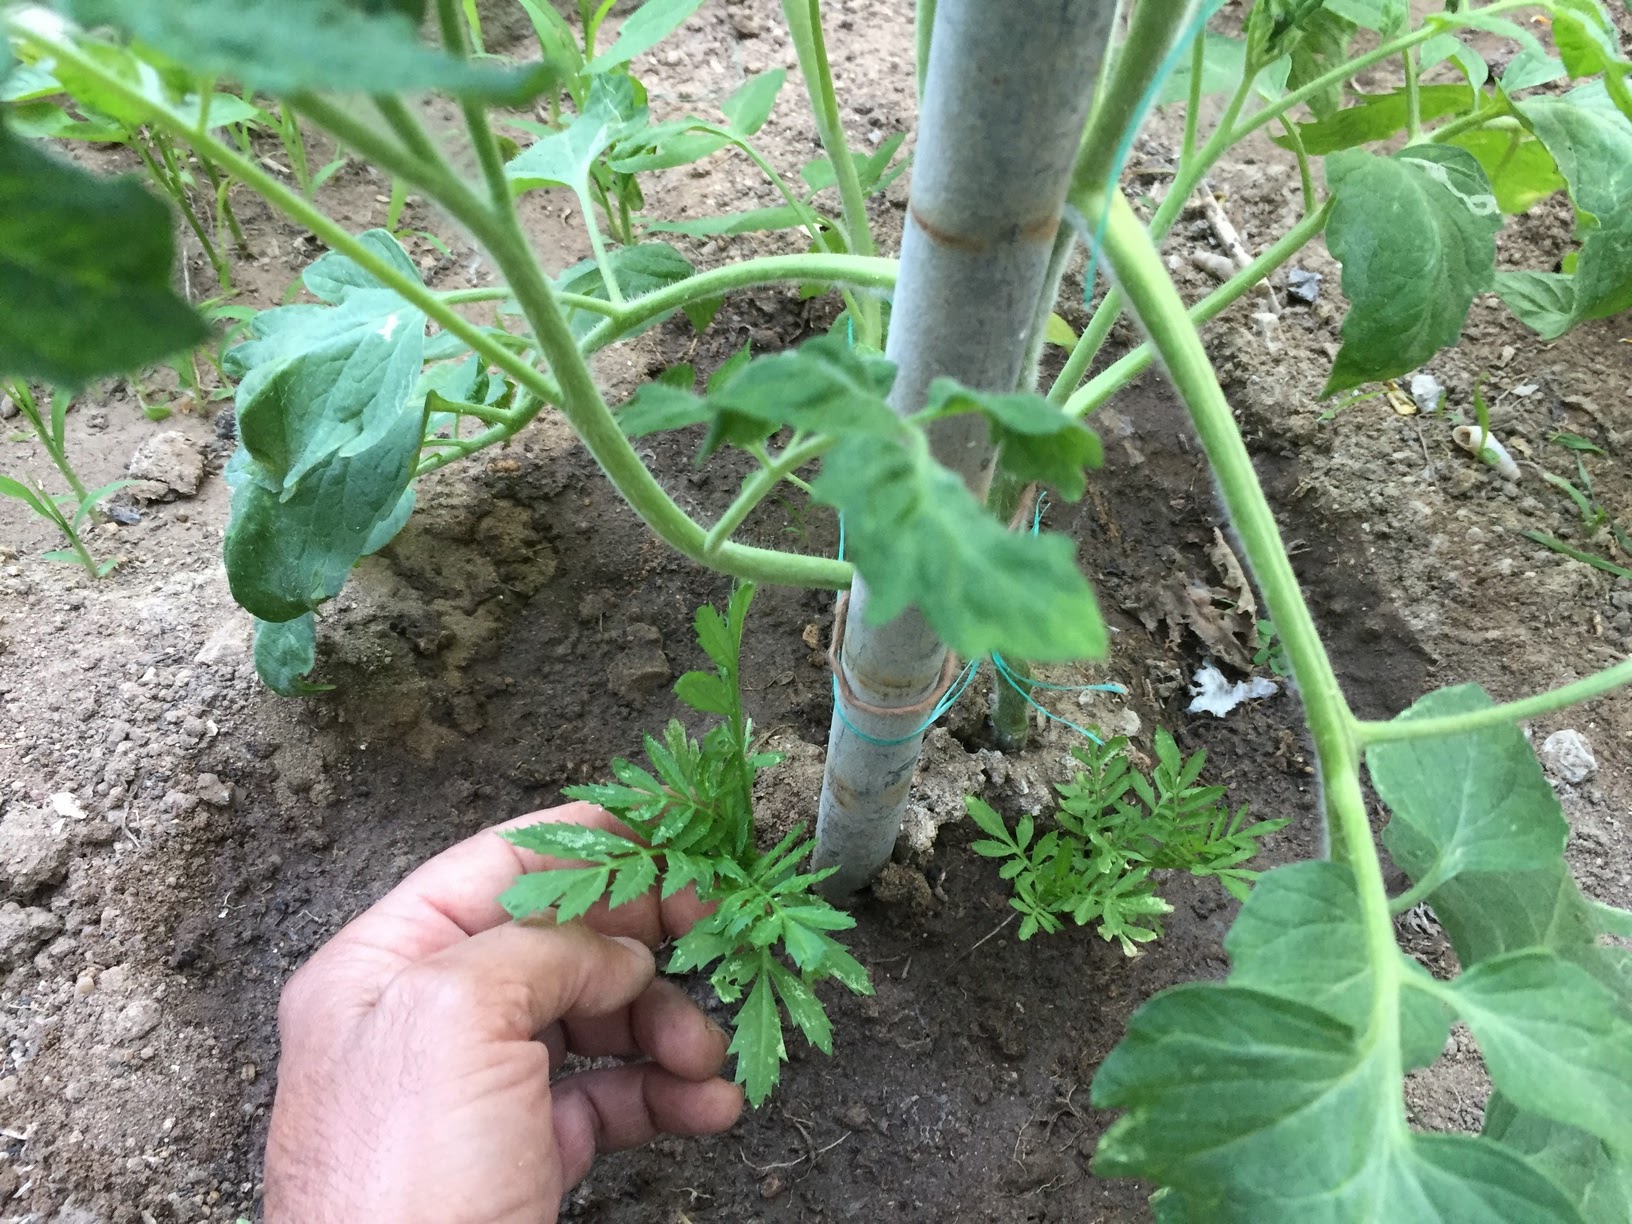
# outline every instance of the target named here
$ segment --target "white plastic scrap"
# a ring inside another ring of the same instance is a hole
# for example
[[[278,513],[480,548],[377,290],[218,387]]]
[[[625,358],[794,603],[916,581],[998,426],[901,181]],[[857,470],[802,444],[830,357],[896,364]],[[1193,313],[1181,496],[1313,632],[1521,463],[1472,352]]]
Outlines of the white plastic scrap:
[[[1435,377],[1430,374],[1420,372],[1412,376],[1409,386],[1410,395],[1419,411],[1425,415],[1430,415],[1437,411],[1445,397],[1445,388]]]
[[[1275,683],[1258,676],[1246,681],[1230,684],[1216,667],[1207,664],[1197,672],[1189,689],[1194,698],[1187,708],[1187,712],[1195,713],[1204,712],[1223,717],[1245,701],[1272,696],[1280,690]]]

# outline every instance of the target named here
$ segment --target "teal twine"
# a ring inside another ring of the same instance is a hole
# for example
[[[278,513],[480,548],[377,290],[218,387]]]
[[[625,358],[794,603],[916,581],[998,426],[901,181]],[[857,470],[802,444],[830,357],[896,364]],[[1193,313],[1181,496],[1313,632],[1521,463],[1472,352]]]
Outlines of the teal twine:
[[[1138,103],[1131,121],[1122,135],[1104,190],[1107,196],[1119,181],[1135,140],[1162,90],[1184,56],[1189,55],[1195,38],[1202,37],[1207,23],[1222,7],[1225,0],[1203,0],[1189,23],[1164,60]],[[1101,216],[1091,238],[1081,214],[1068,207],[1067,213],[1088,245],[1088,259],[1084,277],[1084,302],[1091,305],[1100,253],[1108,220],[1108,208]]]
[[[847,729],[865,742],[882,747],[903,744],[923,735],[953,707],[972,683],[982,667],[981,660],[971,660],[963,668],[922,725],[907,735],[892,739],[875,737],[857,727],[844,712],[836,674],[832,681],[835,713]],[[1039,688],[1063,692],[1107,692],[1126,695],[1127,690],[1119,684],[1065,685],[1033,680],[1024,680],[1016,675],[999,653],[993,651],[989,658],[995,672],[1029,704],[1050,720],[1061,723],[1101,746],[1105,742],[1092,731],[1048,710],[1031,695],[1031,689]],[[1032,535],[1040,534],[1041,518],[1048,498],[1045,493],[1039,495],[1033,516]],[[844,521],[840,514],[838,556],[843,561],[845,554]]]

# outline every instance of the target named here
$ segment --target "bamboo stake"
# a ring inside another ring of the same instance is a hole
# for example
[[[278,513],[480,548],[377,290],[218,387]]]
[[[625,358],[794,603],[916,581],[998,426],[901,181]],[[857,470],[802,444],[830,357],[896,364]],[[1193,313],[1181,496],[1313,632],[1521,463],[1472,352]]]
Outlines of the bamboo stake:
[[[1115,9],[1114,0],[940,0],[936,8],[909,211],[886,353],[899,368],[890,403],[902,415],[922,409],[931,379],[948,375],[978,390],[1012,392],[1022,373],[1064,201]],[[952,676],[945,647],[914,609],[878,627],[867,623],[868,589],[859,576],[841,605],[834,661],[838,692],[818,821],[815,865],[839,867],[826,887],[837,896],[865,885],[891,855],[923,739],[924,724]],[[935,455],[983,498],[991,478],[992,455],[985,425],[976,417],[941,421],[931,435]]]

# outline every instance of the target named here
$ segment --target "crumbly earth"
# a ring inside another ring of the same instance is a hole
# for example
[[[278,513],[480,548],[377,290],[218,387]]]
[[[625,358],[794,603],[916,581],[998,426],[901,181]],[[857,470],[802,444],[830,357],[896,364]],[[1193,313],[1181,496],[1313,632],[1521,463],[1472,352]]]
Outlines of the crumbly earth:
[[[229,407],[185,401],[160,425],[139,410],[175,383],[163,372],[86,395],[68,416],[72,454],[90,484],[118,478],[137,454],[150,483],[89,535],[95,553],[124,560],[102,583],[39,556],[58,541],[9,502],[0,516],[0,1220],[81,1224],[235,1220],[258,1212],[259,1153],[276,1078],[276,993],[301,959],[420,860],[489,822],[556,802],[561,785],[594,778],[676,710],[670,680],[701,661],[688,627],[697,604],[724,598],[726,583],[666,553],[610,492],[561,420],[546,415],[510,447],[425,481],[418,514],[396,543],[364,564],[323,620],[320,666],[333,694],[287,702],[259,687],[220,562]],[[878,985],[874,998],[831,997],[837,1052],[827,1059],[794,1043],[781,1091],[728,1135],[604,1159],[567,1205],[573,1220],[1131,1221],[1147,1218],[1145,1186],[1094,1179],[1088,1158],[1109,1119],[1087,1105],[1089,1079],[1141,1000],[1174,982],[1221,975],[1233,904],[1213,885],[1173,879],[1167,937],[1133,960],[1084,930],[1018,944],[1002,886],[952,820],[970,792],[1011,813],[1042,809],[1074,735],[1052,723],[1017,757],[986,748],[978,696],[933,734],[910,816],[920,842],[858,904],[854,949]],[[1568,429],[1607,452],[1584,459],[1602,503],[1624,523],[1632,506],[1632,353],[1614,319],[1543,346],[1490,298],[1475,304],[1467,344],[1429,363],[1447,396],[1437,415],[1378,397],[1335,414],[1318,398],[1341,321],[1337,268],[1317,243],[1296,264],[1325,278],[1317,301],[1242,302],[1206,333],[1351,700],[1363,716],[1389,716],[1436,686],[1477,681],[1503,699],[1572,679],[1626,654],[1632,634],[1632,586],[1517,536],[1528,528],[1603,550],[1538,471],[1574,472],[1549,434]],[[1129,733],[1143,751],[1156,724],[1209,755],[1207,778],[1289,827],[1266,843],[1270,863],[1317,851],[1316,786],[1295,697],[1285,692],[1218,717],[1185,713],[1193,671],[1240,652],[1241,600],[1208,478],[1183,413],[1160,378],[1150,375],[1098,415],[1109,459],[1081,504],[1050,509],[1050,524],[1075,535],[1115,633],[1112,658],[1097,670],[1057,669],[1053,680],[1119,680],[1129,697],[1051,698],[1066,717]],[[752,713],[791,759],[763,785],[766,834],[812,820],[831,691],[820,648],[832,622],[828,595],[766,589],[751,620],[745,672]],[[1597,763],[1587,770],[1573,740],[1554,759],[1582,884],[1603,901],[1632,902],[1632,705],[1612,698],[1536,724],[1535,735],[1576,730]],[[710,4],[639,68],[661,113],[706,107],[749,73],[794,63],[773,3]],[[852,141],[865,147],[912,125],[910,5],[830,4],[834,68]],[[734,297],[703,337],[674,321],[601,361],[614,394],[678,359],[711,367],[748,339],[760,352],[793,343],[830,323],[835,305],[768,288]],[[1297,176],[1272,145],[1250,144],[1212,178],[1223,208],[1254,252],[1283,232],[1299,212]],[[647,190],[652,215],[683,216],[773,202],[746,162],[726,156],[657,176]],[[1471,1040],[1459,1031],[1442,1063],[1410,1081],[1409,1107],[1422,1126],[1476,1129],[1487,1090]],[[309,236],[240,198],[253,255],[239,266],[240,302],[272,305],[319,249]],[[733,495],[740,469],[694,469],[685,437],[654,442],[651,461],[687,509],[707,518]],[[768,504],[747,525],[755,542],[825,552],[837,544],[831,515],[795,502]],[[1480,379],[1520,478],[1505,481],[1451,443]],[[421,207],[407,225],[441,232],[453,254],[415,242],[425,276],[442,289],[482,283],[489,271],[464,240]],[[355,229],[383,222],[388,185],[353,165],[324,188],[324,204]],[[587,253],[566,201],[547,195],[526,216],[546,266],[563,267]],[[1559,203],[1515,223],[1503,259],[1550,267],[1571,225]],[[817,151],[794,75],[764,136],[772,158],[792,169]],[[1215,253],[1212,229],[1191,216],[1167,246],[1187,294],[1213,284],[1192,256]],[[1160,121],[1138,142],[1131,183],[1149,190],[1173,154],[1173,127]],[[1413,912],[1400,927],[1410,951],[1441,972],[1453,962],[1432,917]],[[746,238],[691,246],[703,264],[788,246],[789,239]],[[52,478],[37,448],[8,439],[1,468]],[[875,204],[887,250],[899,232],[904,181]],[[208,267],[189,246],[189,285],[210,293]]]

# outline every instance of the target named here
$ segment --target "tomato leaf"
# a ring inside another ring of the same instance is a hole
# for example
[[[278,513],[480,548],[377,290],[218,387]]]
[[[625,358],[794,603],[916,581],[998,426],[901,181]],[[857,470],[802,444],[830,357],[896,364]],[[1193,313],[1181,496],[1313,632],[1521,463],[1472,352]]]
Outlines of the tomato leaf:
[[[1343,266],[1343,289],[1352,306],[1342,328],[1343,343],[1325,390],[1326,395],[1415,370],[1442,348],[1457,342],[1474,296],[1492,287],[1495,268],[1495,236],[1502,219],[1489,183],[1473,157],[1462,149],[1416,144],[1389,158],[1353,149],[1327,158],[1328,178],[1336,200],[1327,230],[1328,247]]]
[[[76,387],[98,377],[133,370],[199,344],[207,334],[203,319],[170,289],[175,250],[169,209],[130,178],[101,179],[41,151],[0,125],[0,300],[27,307],[0,309],[0,376],[18,375]]]
[[[1093,1164],[1098,1175],[1148,1178],[1163,1186],[1162,1219],[1235,1224],[1328,1220],[1486,1220],[1546,1224],[1581,1220],[1562,1193],[1517,1155],[1486,1138],[1413,1134],[1404,1124],[1399,1085],[1377,1043],[1359,1042],[1350,1027],[1305,1004],[1239,986],[1188,984],[1162,992],[1143,1006],[1093,1079],[1092,1104],[1127,1111],[1103,1137]]]
[[[1533,98],[1517,104],[1522,116],[1552,156],[1567,183],[1578,212],[1581,244],[1572,273],[1505,272],[1496,276],[1495,287],[1516,316],[1546,339],[1554,339],[1579,322],[1606,317],[1632,307],[1632,122],[1612,104],[1602,83],[1597,81],[1559,98]]]
[[[334,686],[310,683],[305,678],[315,666],[315,618],[310,612],[291,620],[279,623],[257,620],[254,644],[254,659],[258,673],[265,684],[281,696],[298,696],[330,691]]]

